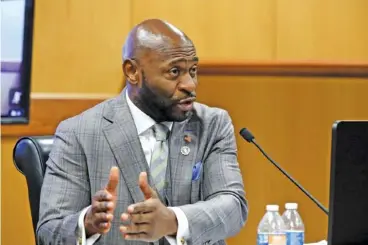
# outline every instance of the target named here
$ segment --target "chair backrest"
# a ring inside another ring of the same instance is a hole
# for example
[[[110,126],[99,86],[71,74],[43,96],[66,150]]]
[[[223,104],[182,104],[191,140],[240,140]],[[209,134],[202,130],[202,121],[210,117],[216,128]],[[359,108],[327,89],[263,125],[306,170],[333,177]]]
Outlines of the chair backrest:
[[[34,233],[36,236],[36,231],[39,213],[40,194],[47,161],[50,152],[53,144],[53,136],[39,136],[37,137],[24,137],[19,139],[16,144],[13,151],[13,161],[18,171],[22,173],[26,178],[28,189],[28,193],[33,225]]]

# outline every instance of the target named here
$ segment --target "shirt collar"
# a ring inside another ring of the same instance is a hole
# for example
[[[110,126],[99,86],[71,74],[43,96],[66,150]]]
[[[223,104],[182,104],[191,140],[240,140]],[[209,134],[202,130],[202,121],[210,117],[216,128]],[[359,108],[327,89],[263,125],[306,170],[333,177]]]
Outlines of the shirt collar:
[[[133,118],[135,125],[136,126],[138,135],[140,135],[156,124],[156,121],[142,111],[131,101],[127,92],[126,93],[126,97],[127,103]],[[161,123],[167,126],[170,131],[172,128],[173,122],[163,122]]]

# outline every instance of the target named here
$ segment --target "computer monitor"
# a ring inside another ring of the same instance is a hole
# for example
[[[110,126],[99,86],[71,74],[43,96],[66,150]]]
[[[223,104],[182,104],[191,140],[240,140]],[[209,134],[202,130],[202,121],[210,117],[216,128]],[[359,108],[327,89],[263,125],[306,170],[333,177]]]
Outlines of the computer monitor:
[[[332,134],[332,148],[330,182],[329,220],[328,239],[328,245],[368,245],[368,121],[339,121],[334,123]]]
[[[34,0],[0,0],[1,16],[1,103],[1,124],[8,124],[28,123],[29,119],[30,93],[31,71],[32,47]]]

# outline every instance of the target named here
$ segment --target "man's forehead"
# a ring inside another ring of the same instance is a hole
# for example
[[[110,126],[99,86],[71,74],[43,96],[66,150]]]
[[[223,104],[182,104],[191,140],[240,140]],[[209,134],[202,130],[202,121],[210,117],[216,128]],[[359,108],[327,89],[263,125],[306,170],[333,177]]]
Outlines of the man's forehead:
[[[199,60],[197,56],[181,56],[183,57],[179,57],[169,58],[164,61],[167,64],[175,64],[183,62],[185,63],[192,62],[198,62]]]
[[[153,57],[161,61],[162,62],[167,62],[171,63],[173,62],[194,61],[198,61],[198,57],[197,56],[196,51],[193,45],[185,45],[187,46],[173,47],[163,47],[152,51],[151,53]]]

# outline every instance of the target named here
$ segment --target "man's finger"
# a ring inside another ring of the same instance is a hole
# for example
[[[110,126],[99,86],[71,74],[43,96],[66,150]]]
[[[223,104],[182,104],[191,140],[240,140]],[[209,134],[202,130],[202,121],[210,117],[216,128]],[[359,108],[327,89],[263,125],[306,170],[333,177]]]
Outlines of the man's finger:
[[[126,234],[122,231],[121,230],[123,228],[120,228],[121,233],[123,234],[124,239],[129,240],[137,240],[141,241],[150,242],[150,238],[149,238],[148,234],[144,233],[137,233],[133,234],[133,233]]]
[[[152,223],[153,218],[154,214],[151,212],[147,212],[149,213],[135,213],[133,214],[123,213],[120,218],[121,218],[121,221],[126,222],[128,222],[138,224],[148,224]]]
[[[101,223],[98,225],[98,229],[101,231],[99,233],[101,234],[105,234],[109,231],[111,227],[111,223],[103,222],[105,223]]]
[[[130,235],[131,234],[144,233],[148,233],[149,229],[150,229],[150,225],[148,224],[132,224],[128,226],[120,226],[120,230],[122,233]]]
[[[98,202],[107,201],[111,201],[113,200],[113,196],[107,191],[105,190],[101,190],[99,191],[94,195],[93,200]]]
[[[94,202],[92,205],[92,209],[93,213],[106,212],[110,212],[108,211],[112,212],[114,209],[114,204],[111,200],[110,202]]]
[[[148,199],[156,196],[154,191],[149,185],[147,177],[147,173],[145,172],[141,172],[139,176],[139,185],[142,192],[143,193],[146,200]]]
[[[121,219],[124,223],[124,221],[127,222],[130,220],[130,215],[126,213],[124,213],[121,215]]]
[[[111,214],[102,213],[99,213],[95,214],[95,225],[98,226],[98,224],[103,223],[108,223],[112,221],[113,219],[113,215]]]
[[[119,171],[118,167],[112,167],[110,171],[109,180],[105,189],[109,192],[111,193],[115,193],[117,185],[118,185],[119,179]]]
[[[152,223],[152,221],[154,216],[155,215],[151,212],[147,213],[138,213],[130,214],[130,219],[131,223],[138,224],[148,224]]]
[[[148,201],[144,201],[146,202],[143,202],[131,205],[128,207],[127,211],[129,214],[142,213],[146,213],[155,211],[157,207],[154,204],[154,203]]]
[[[110,223],[108,222],[103,222],[98,224],[98,228],[104,230],[110,228]]]

